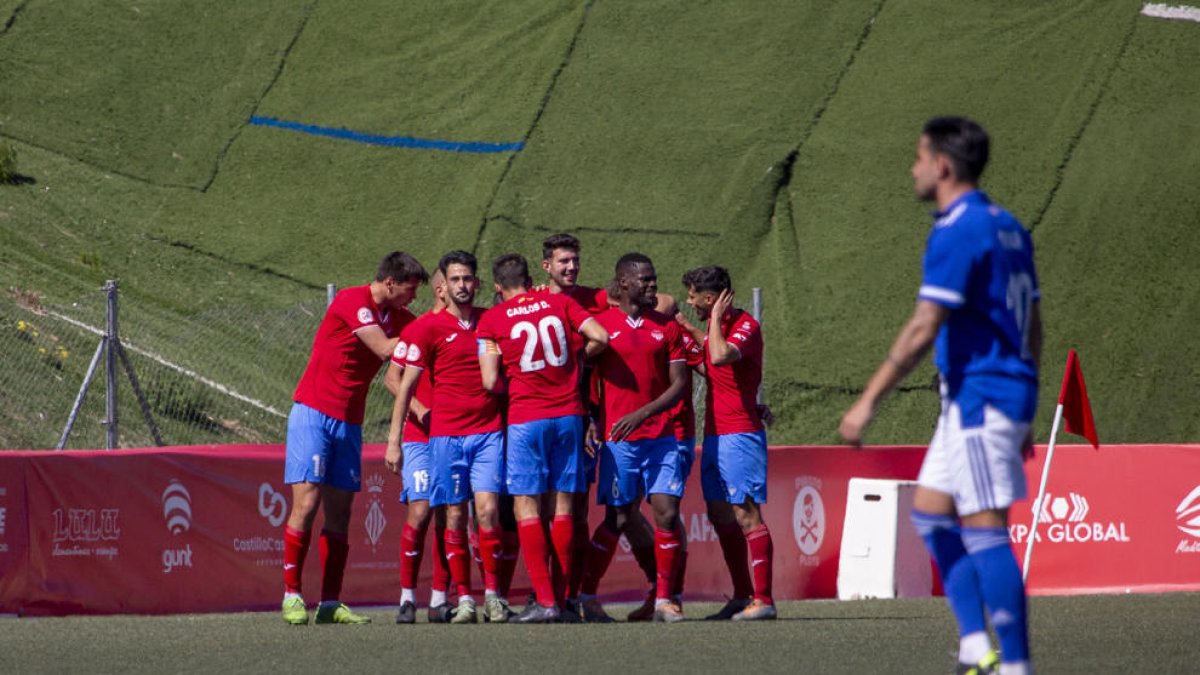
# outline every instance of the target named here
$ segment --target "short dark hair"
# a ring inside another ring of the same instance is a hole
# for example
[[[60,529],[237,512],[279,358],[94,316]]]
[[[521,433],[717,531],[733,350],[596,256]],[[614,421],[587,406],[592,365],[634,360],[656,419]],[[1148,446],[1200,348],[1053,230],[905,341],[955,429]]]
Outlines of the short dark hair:
[[[494,282],[504,289],[511,289],[528,286],[531,281],[527,260],[521,255],[516,253],[510,253],[499,256],[494,262],[492,268]]]
[[[416,280],[420,283],[428,283],[429,275],[420,262],[406,252],[394,251],[384,256],[378,265],[375,280],[379,282],[385,281],[389,277],[396,281],[401,282]]]
[[[731,277],[725,268],[718,266],[705,266],[685,272],[682,278],[682,282],[685,288],[699,292],[710,292],[719,293],[723,291],[732,289]]]
[[[615,275],[619,277],[622,273],[636,265],[641,264],[653,265],[651,258],[641,253],[633,252],[622,255],[618,260],[614,268]]]
[[[578,254],[581,247],[580,241],[572,235],[564,233],[559,233],[546,238],[542,244],[543,260],[550,260],[553,256],[553,252],[558,249],[566,249]]]
[[[443,274],[448,277],[448,267],[453,264],[458,264],[466,266],[470,269],[473,276],[477,274],[477,261],[475,256],[468,252],[461,250],[455,250],[443,255],[439,262],[438,268]]]
[[[929,145],[932,152],[945,156],[950,160],[956,178],[961,181],[972,183],[978,182],[989,159],[990,140],[985,130],[977,123],[967,118],[950,116],[930,119],[923,127],[923,133],[929,140]]]

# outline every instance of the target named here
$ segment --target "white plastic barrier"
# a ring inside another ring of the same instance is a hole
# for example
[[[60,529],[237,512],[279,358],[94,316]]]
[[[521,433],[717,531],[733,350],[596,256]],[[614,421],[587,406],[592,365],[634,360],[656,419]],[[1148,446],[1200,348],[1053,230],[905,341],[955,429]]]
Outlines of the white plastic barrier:
[[[915,482],[909,481],[851,478],[848,485],[846,514],[841,544],[837,585],[838,599],[925,597],[932,594],[932,563],[926,548],[910,522]]]

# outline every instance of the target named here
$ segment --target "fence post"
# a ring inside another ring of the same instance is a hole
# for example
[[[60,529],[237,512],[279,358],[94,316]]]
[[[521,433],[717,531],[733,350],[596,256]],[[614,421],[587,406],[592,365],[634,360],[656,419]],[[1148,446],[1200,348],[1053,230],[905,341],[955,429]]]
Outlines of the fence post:
[[[104,287],[107,297],[107,323],[104,339],[106,350],[105,358],[106,380],[106,449],[111,450],[117,446],[118,438],[118,407],[117,403],[118,353],[117,349],[118,321],[117,313],[118,305],[118,285],[116,280],[107,280]]]
[[[762,289],[759,287],[752,288],[752,306],[751,311],[752,315],[761,326],[763,319]],[[757,403],[762,404],[764,401],[762,381],[760,384],[756,396]],[[765,374],[765,349],[764,352],[764,366],[763,371]]]
[[[330,283],[327,286],[327,306],[331,305],[334,300],[337,290],[336,284]]]

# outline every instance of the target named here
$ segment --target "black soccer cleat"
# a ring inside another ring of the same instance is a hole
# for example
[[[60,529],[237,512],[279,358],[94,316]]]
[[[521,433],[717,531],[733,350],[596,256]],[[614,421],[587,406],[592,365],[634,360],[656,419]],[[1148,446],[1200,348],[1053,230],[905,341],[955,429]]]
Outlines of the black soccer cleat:
[[[443,624],[449,623],[452,617],[453,609],[447,602],[437,606],[430,606],[428,609],[428,623]]]
[[[416,617],[416,609],[415,604],[409,601],[405,601],[400,606],[395,621],[398,624],[411,624],[415,623]]]
[[[559,621],[560,617],[560,612],[556,606],[544,606],[536,602],[527,605],[521,613],[509,621],[509,623],[554,623]]]

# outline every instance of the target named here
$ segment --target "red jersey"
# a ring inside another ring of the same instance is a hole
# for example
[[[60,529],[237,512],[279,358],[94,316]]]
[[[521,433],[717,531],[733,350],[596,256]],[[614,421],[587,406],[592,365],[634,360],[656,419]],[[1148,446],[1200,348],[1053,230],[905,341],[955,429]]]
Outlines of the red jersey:
[[[578,387],[579,362],[570,334],[577,334],[584,322],[592,320],[592,316],[576,302],[563,294],[544,294],[522,293],[488,310],[480,321],[477,335],[479,339],[491,339],[499,347],[508,383],[508,424],[519,424],[536,420],[583,414],[584,410]]]
[[[668,388],[670,383],[669,370],[671,362],[685,361],[679,324],[665,315],[650,309],[634,320],[618,307],[612,307],[595,318],[609,332],[609,346],[601,354],[595,368],[602,388],[604,438],[608,441],[610,428],[622,417],[637,410],[656,399]],[[660,438],[674,433],[674,423],[669,409],[649,418],[625,439],[629,441]]]
[[[720,324],[722,334],[728,342],[739,350],[742,358],[730,364],[712,365],[705,338],[705,363],[707,382],[705,436],[761,431],[763,427],[757,404],[757,392],[762,380],[763,341],[760,325],[749,313],[735,308]]]
[[[464,436],[501,430],[498,399],[483,388],[477,352],[476,326],[485,309],[473,307],[469,319],[461,321],[449,311],[424,315],[405,329],[400,339],[406,351],[406,366],[429,370],[433,385],[432,401],[421,400],[435,411],[431,416],[429,436]]]
[[[429,439],[428,428],[416,416],[410,408],[402,434],[402,443],[427,443]],[[413,397],[427,407],[431,408],[432,400],[432,381],[429,369],[423,369],[413,392]],[[398,343],[391,359],[392,363],[401,368],[406,366],[407,343]],[[432,314],[428,312],[421,317]]]
[[[362,424],[369,385],[385,362],[356,336],[356,332],[372,326],[379,326],[388,338],[395,338],[415,317],[405,309],[380,308],[373,300],[369,285],[345,288],[338,293],[328,308],[315,336],[311,357],[293,395],[293,400],[331,417],[352,424]]]
[[[696,342],[688,331],[681,328],[680,333],[682,341],[682,346],[688,367],[687,376],[688,385],[685,389],[684,395],[678,404],[672,408],[670,413],[674,423],[676,440],[694,439],[696,435],[695,414],[692,395],[693,391],[691,385],[692,378],[691,369],[704,362],[704,350],[701,344]]]

